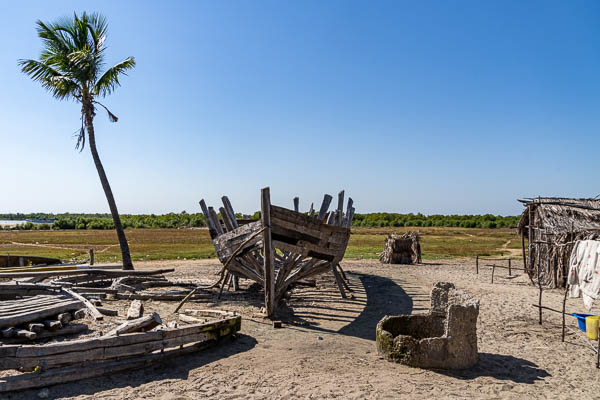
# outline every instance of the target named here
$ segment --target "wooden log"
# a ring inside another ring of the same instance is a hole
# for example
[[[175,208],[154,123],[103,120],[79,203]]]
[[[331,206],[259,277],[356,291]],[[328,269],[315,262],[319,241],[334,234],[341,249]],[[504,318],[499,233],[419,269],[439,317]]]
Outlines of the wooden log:
[[[15,332],[15,336],[18,338],[23,338],[28,340],[32,340],[36,338],[37,336],[38,335],[34,332],[29,331],[24,329],[16,329]]]
[[[163,323],[160,317],[157,313],[154,312],[148,315],[134,320],[128,321],[122,324],[116,328],[107,333],[105,336],[117,336],[122,334],[149,330]]]
[[[88,326],[85,324],[69,324],[60,329],[53,331],[49,331],[45,330],[37,334],[35,340],[45,339],[53,337],[71,335],[75,334],[80,333],[87,330]],[[32,340],[25,338],[16,338],[12,337],[1,341],[5,344],[27,343]]]
[[[98,311],[104,315],[109,316],[118,316],[118,311],[106,308],[101,307],[97,307]]]
[[[63,326],[61,322],[57,320],[45,320],[43,323],[43,324],[48,330],[53,331],[57,330],[62,328]]]
[[[41,308],[17,314],[4,317],[0,315],[0,328],[4,328],[12,326],[15,326],[39,320],[59,314],[67,311],[76,310],[84,305],[80,300],[74,300],[54,307],[53,305],[41,307]]]
[[[16,334],[16,329],[13,327],[9,327],[1,330],[1,334],[3,338],[11,338],[15,336]]]
[[[270,192],[270,188],[266,187],[261,190],[261,221],[264,229],[263,234],[264,283],[265,299],[265,305],[267,317],[272,317],[274,313],[275,301],[274,263],[273,250],[271,236],[271,213]]]
[[[70,313],[66,312],[67,313],[62,313],[57,315],[57,319],[64,325],[68,324],[72,319],[72,315]]]
[[[79,300],[84,304],[88,311],[91,317],[92,317],[96,320],[103,320],[103,316],[90,301],[81,295],[69,289],[65,288],[62,288],[64,292]]]
[[[317,219],[322,220],[324,219],[326,215],[333,197],[325,193],[317,218]]]
[[[27,330],[28,330],[37,334],[38,333],[42,332],[44,329],[44,324],[42,323],[31,323],[27,325]]]
[[[134,300],[130,305],[130,306],[127,312],[127,320],[132,320],[137,319],[143,316],[143,313],[144,309],[142,301],[138,300]]]

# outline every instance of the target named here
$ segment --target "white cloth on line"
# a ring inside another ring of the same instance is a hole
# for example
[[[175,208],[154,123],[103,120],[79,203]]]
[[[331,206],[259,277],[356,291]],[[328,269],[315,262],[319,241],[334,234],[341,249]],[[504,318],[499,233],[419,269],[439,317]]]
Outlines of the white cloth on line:
[[[576,242],[570,256],[569,271],[567,281],[570,287],[569,292],[569,297],[578,297],[582,296],[585,308],[589,311],[592,307],[594,302],[598,297],[600,293],[600,259],[599,255],[600,249],[600,241],[592,240],[582,240]]]

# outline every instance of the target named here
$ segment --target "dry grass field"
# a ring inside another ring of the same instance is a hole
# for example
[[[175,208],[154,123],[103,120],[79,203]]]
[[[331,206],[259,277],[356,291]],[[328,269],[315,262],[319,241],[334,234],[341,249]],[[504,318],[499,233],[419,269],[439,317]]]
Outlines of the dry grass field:
[[[120,260],[120,251],[115,232],[111,230],[65,230],[63,231],[0,231],[0,254],[50,256],[65,260],[86,260],[89,248],[94,248],[97,261],[112,262]],[[428,227],[418,229],[422,239],[423,259],[443,259],[461,257],[508,255],[519,257],[520,252],[520,240],[513,229],[485,229]],[[206,229],[131,229],[126,231],[134,261],[151,260],[196,259],[216,258],[215,252]],[[417,228],[354,228],[346,254],[346,258],[377,258],[383,247],[386,236],[392,232],[403,233]]]

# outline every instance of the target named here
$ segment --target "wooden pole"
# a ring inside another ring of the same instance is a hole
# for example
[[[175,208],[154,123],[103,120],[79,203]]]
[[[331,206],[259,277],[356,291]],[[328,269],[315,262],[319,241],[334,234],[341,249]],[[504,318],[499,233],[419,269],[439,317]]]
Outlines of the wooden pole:
[[[476,256],[476,274],[480,273],[479,272],[479,256]]]
[[[525,271],[527,271],[527,258],[525,248],[525,238],[523,233],[521,233],[521,242],[522,248],[523,266]]]
[[[509,256],[508,261],[508,273],[510,277],[511,275],[511,259]]]
[[[295,212],[299,212],[299,197],[295,197],[293,198],[294,210]]]
[[[495,269],[495,264],[494,266],[493,264],[492,269],[491,284],[493,284]]]
[[[271,237],[271,213],[270,192],[270,188],[266,187],[261,190],[261,219],[264,231],[263,232],[263,255],[265,303],[267,317],[271,318],[273,316],[275,304],[274,303],[275,290],[274,283],[274,258]]]
[[[539,324],[542,325],[542,298],[543,290],[541,282],[541,267],[538,260],[537,276],[539,292]],[[539,245],[537,248],[538,250],[537,258],[539,261]]]
[[[89,251],[89,265],[94,265],[94,252],[93,248],[90,248]]]
[[[566,326],[565,321],[565,315],[566,303],[568,292],[568,284],[567,287],[565,289],[562,306],[562,342],[566,341],[565,340],[565,330]]]

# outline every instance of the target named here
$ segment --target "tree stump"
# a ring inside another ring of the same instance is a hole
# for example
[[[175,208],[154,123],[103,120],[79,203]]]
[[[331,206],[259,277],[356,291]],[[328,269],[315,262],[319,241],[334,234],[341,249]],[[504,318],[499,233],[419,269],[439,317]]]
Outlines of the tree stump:
[[[421,263],[421,251],[418,232],[409,232],[401,236],[397,236],[396,234],[391,234],[387,237],[384,250],[380,256],[380,262],[388,264],[404,264]]]

